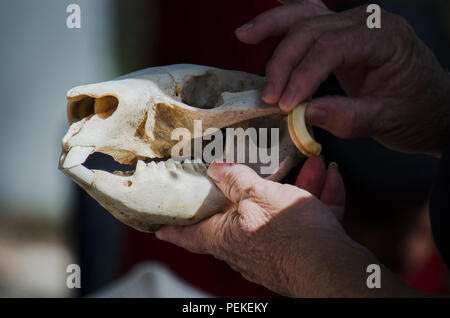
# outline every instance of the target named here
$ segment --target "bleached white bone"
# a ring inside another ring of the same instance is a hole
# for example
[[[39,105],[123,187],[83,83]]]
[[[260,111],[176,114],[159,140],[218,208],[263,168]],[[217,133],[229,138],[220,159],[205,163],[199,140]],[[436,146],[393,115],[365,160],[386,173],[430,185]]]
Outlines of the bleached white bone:
[[[70,126],[62,142],[63,151],[60,160],[60,169],[70,177],[119,220],[139,230],[149,232],[156,230],[160,224],[186,225],[195,223],[215,213],[226,210],[231,203],[206,175],[207,165],[195,161],[185,160],[181,163],[170,160],[155,162],[151,158],[168,158],[172,147],[176,142],[170,139],[173,129],[181,127],[193,130],[195,120],[202,120],[202,128],[224,128],[232,125],[242,127],[280,127],[279,156],[280,160],[279,169],[267,177],[276,181],[281,180],[298,161],[300,157],[289,137],[286,120],[276,105],[267,105],[261,101],[260,94],[264,81],[262,77],[238,71],[231,71],[196,65],[174,65],[147,69],[110,81],[76,87],[68,92],[68,117]],[[82,165],[92,152],[101,152],[109,155],[122,164],[136,164],[135,172],[126,173],[110,173],[99,170],[90,170]],[[256,169],[261,163],[250,165]]]

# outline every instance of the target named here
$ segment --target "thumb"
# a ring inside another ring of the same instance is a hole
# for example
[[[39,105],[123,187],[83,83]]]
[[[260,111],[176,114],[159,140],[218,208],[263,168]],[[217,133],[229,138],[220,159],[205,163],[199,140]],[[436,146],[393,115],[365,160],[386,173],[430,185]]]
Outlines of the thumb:
[[[378,124],[382,122],[379,117],[380,110],[382,106],[380,102],[376,102],[373,98],[353,98],[338,96],[328,96],[312,100],[309,105],[306,112],[306,119],[307,123],[324,129],[338,137],[343,138],[352,138],[371,137],[375,135],[378,128]]]
[[[247,166],[241,164],[231,163],[225,163],[213,162],[209,167],[207,173],[209,177],[213,180],[219,189],[223,192],[225,196],[233,202],[237,203],[246,198],[250,189],[254,188],[258,184],[265,180],[258,176],[256,172]]]

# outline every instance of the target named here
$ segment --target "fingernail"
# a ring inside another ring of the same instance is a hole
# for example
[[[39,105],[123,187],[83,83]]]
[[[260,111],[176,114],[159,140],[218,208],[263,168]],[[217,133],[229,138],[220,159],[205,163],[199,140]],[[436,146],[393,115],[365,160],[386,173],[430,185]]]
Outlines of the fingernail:
[[[333,168],[339,171],[339,167],[337,163],[335,162],[330,162],[328,166],[329,170],[331,168]]]
[[[272,82],[267,82],[262,94],[262,99],[267,102],[269,100],[274,96],[274,86]]]
[[[207,171],[207,175],[212,179],[215,181],[217,181],[221,180],[224,174],[231,168],[232,164],[233,163],[225,163],[213,162],[209,167]]]
[[[328,114],[327,110],[321,108],[313,107],[308,107],[306,113],[306,120],[308,124],[317,125],[325,125],[328,119]]]
[[[295,106],[291,105],[293,104],[295,97],[295,92],[288,88],[286,92],[285,92],[280,100],[279,104],[280,108],[284,109],[285,110],[289,110]]]
[[[239,32],[244,31],[246,31],[250,29],[254,26],[254,23],[253,22],[249,22],[237,28],[235,31]]]

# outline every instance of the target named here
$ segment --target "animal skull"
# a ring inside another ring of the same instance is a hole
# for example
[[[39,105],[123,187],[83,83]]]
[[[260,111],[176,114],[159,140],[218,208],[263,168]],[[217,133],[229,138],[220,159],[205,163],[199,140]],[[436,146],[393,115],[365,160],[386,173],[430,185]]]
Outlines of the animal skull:
[[[177,162],[169,158],[172,148],[177,141],[171,140],[171,133],[175,128],[184,127],[193,132],[195,120],[202,120],[204,132],[208,128],[222,128],[231,126],[250,127],[280,127],[280,137],[278,147],[280,161],[278,170],[266,177],[278,181],[297,164],[301,156],[291,141],[287,130],[286,117],[280,113],[278,107],[261,103],[260,92],[264,81],[262,77],[242,72],[223,70],[211,67],[192,65],[174,65],[170,66],[150,68],[130,74],[112,81],[76,87],[67,92],[69,129],[62,141],[62,152],[59,168],[71,178],[119,220],[141,231],[153,232],[162,224],[186,225],[195,223],[213,214],[226,209],[230,202],[206,175],[207,163],[187,161]],[[111,173],[100,170],[91,170],[82,165],[94,151],[108,154],[121,164],[136,164],[135,170],[127,173]],[[263,163],[259,162],[251,166],[256,169]]]

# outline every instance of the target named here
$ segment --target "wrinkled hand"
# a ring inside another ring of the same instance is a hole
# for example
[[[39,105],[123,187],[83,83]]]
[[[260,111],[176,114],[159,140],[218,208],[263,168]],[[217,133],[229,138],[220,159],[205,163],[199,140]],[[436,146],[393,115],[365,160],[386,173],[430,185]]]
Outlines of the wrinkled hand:
[[[266,83],[262,99],[271,104],[279,102],[280,107],[287,112],[299,103],[314,95],[318,88],[331,74],[335,74],[349,97],[329,96],[316,99],[311,102],[306,115],[308,123],[325,129],[339,137],[347,138],[362,137],[373,137],[390,148],[401,151],[440,154],[450,138],[450,82],[448,74],[440,65],[430,50],[417,37],[406,21],[399,16],[383,11],[381,15],[381,29],[369,29],[366,25],[368,14],[365,6],[338,13],[331,12],[318,0],[292,1],[261,14],[247,24],[236,30],[237,37],[245,43],[256,44],[271,36],[285,34],[268,64],[266,70]]]
[[[357,284],[360,297],[365,291],[365,270],[368,263],[375,261],[368,251],[350,240],[344,231],[339,221],[343,215],[345,199],[345,190],[339,171],[335,166],[330,166],[327,171],[321,158],[312,158],[306,162],[297,179],[296,186],[278,183],[261,179],[251,168],[237,164],[215,163],[210,166],[208,174],[222,191],[233,203],[228,211],[215,215],[198,224],[186,227],[164,226],[155,234],[158,238],[175,244],[196,253],[207,253],[225,261],[246,278],[283,295],[298,296],[319,296],[332,295],[341,283],[345,288],[351,275],[350,281],[360,279]],[[359,272],[355,273],[355,265]],[[357,293],[353,287],[352,292]]]

